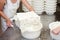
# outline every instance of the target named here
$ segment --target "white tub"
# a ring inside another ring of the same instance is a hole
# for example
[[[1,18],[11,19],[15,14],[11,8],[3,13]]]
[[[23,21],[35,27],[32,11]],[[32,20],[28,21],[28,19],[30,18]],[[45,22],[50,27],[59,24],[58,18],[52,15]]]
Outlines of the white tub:
[[[39,24],[41,25],[39,29],[37,26],[36,30],[29,30],[32,28],[30,28],[23,32],[21,29],[21,32],[22,36],[25,38],[30,39],[34,39],[39,37],[41,33],[42,25],[43,24]]]
[[[27,32],[27,31],[23,33],[22,34],[23,37],[29,39],[34,39],[39,37],[41,33],[41,30],[33,32]]]
[[[57,35],[53,34],[51,31],[59,26],[60,26],[60,22],[53,22],[49,24],[50,32],[50,36],[51,34],[52,39],[59,40],[60,40],[60,33]]]
[[[15,25],[19,25],[18,26],[21,31],[21,33],[23,37],[28,39],[32,39],[36,38],[40,36],[41,28],[42,30],[42,25],[41,21],[40,16],[38,16],[35,12],[31,11],[32,12],[20,13],[15,16],[15,20],[17,21],[14,21],[18,24]]]

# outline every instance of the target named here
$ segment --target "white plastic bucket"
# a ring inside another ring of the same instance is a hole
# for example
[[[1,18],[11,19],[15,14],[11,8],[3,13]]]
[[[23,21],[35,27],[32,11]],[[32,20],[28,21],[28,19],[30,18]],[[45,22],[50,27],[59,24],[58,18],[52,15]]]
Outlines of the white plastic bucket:
[[[26,28],[25,31],[21,30],[21,33],[24,38],[30,39],[34,39],[39,37],[41,33],[42,25],[41,23],[40,26],[40,27],[35,28],[37,30],[34,30],[34,27],[33,28],[29,27],[27,28],[26,26],[27,30]],[[23,28],[24,30],[24,27]],[[30,31],[30,29],[31,29],[31,30]]]
[[[40,35],[41,30],[42,28],[42,24],[40,20],[40,16],[38,16],[35,12],[31,11],[31,12],[22,13],[18,13],[15,17],[15,20],[17,21],[15,21],[18,25],[19,29],[20,28],[22,36],[25,38],[29,39],[33,39],[39,37]]]
[[[60,40],[60,34],[56,35],[51,32],[51,31],[59,26],[60,26],[60,22],[53,22],[49,24],[50,32],[50,36],[51,34],[52,39],[59,40]]]
[[[29,32],[27,31],[23,33],[22,34],[23,37],[29,39],[34,39],[39,37],[41,33],[41,30],[37,30],[39,31]]]

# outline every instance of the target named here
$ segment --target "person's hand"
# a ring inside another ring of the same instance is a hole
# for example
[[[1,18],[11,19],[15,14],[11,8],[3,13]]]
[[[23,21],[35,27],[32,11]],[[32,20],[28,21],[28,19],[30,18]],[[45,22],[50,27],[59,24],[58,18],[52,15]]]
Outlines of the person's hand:
[[[6,20],[6,23],[8,27],[13,27],[11,26],[12,24],[11,20],[7,19],[9,20]]]
[[[60,27],[58,27],[52,31],[53,34],[58,35],[60,32]]]

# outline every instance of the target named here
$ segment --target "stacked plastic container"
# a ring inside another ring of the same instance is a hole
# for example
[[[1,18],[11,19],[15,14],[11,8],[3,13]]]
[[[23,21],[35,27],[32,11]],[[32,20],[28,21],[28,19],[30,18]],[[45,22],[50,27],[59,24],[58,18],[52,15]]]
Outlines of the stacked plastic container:
[[[26,12],[30,11],[27,9],[28,8],[23,5],[22,6],[23,6],[23,10]],[[30,5],[32,6],[32,0],[27,0]]]
[[[55,13],[56,12],[56,8],[57,0],[27,0],[28,2],[34,9],[37,14],[42,14],[43,11],[44,13],[44,11],[49,15],[51,15]],[[30,11],[23,5],[23,10],[26,12]]]
[[[56,8],[57,0],[45,0],[45,12],[49,15],[51,15],[55,13],[56,12]]]
[[[44,10],[44,0],[33,0],[33,7],[36,13],[38,14],[42,14],[42,13]]]

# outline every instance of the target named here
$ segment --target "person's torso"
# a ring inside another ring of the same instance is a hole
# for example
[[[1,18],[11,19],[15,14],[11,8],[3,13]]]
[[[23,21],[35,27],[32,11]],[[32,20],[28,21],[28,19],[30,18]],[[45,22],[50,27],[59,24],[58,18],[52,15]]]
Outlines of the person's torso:
[[[19,6],[20,0],[18,0],[14,3],[10,2],[12,1],[10,0],[5,1],[7,2],[5,6],[4,7],[4,12],[9,18],[13,17],[16,13],[17,10]]]

